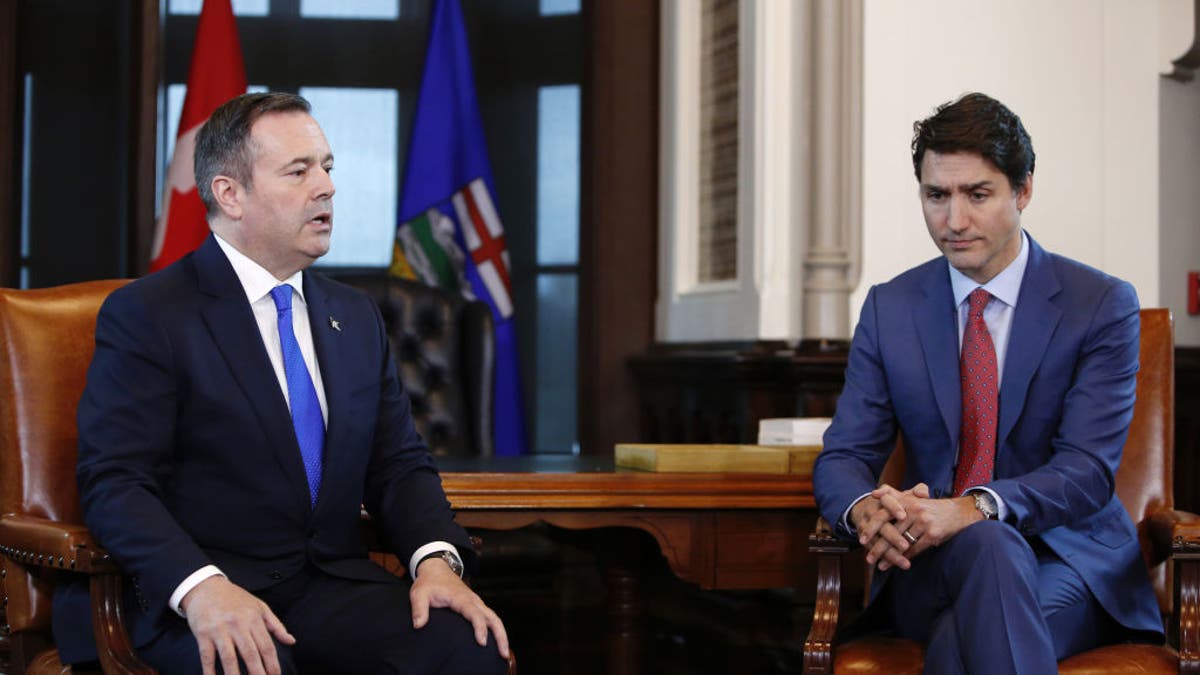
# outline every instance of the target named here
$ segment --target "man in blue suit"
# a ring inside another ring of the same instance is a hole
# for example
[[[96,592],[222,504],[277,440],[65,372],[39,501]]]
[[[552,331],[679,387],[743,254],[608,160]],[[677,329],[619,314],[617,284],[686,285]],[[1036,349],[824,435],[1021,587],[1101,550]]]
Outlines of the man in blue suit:
[[[915,125],[913,157],[924,221],[942,255],[869,290],[851,346],[845,388],[813,474],[821,514],[844,536],[859,540],[878,569],[865,621],[887,623],[895,634],[926,643],[926,673],[1054,673],[1057,660],[1101,644],[1129,639],[1162,640],[1161,621],[1131,519],[1115,494],[1114,481],[1132,413],[1139,340],[1138,299],[1129,283],[1043,249],[1021,229],[1020,217],[1033,195],[1034,151],[1020,119],[1001,103],[982,94],[968,94]],[[908,460],[902,485],[876,485],[899,436]]]
[[[127,573],[127,613],[134,645],[149,664],[167,673],[497,673],[506,671],[507,640],[501,620],[461,580],[463,562],[473,564],[473,549],[463,529],[455,523],[427,448],[416,432],[379,313],[368,296],[305,269],[329,250],[332,225],[333,155],[305,100],[289,94],[248,94],[222,105],[198,133],[195,155],[196,179],[213,234],[198,249],[175,264],[112,293],[98,315],[95,354],[79,409],[78,481],[87,526]],[[61,584],[55,598],[55,634],[64,662],[96,659],[84,584]],[[414,581],[403,582],[368,560],[358,521],[364,504],[393,552],[409,565]]]

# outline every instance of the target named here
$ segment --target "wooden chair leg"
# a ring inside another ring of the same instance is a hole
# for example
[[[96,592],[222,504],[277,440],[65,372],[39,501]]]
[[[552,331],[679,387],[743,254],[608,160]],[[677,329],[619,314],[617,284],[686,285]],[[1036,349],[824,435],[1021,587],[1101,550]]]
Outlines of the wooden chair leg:
[[[121,591],[121,577],[116,574],[98,574],[90,577],[90,591],[94,634],[100,660],[105,673],[119,673],[133,675],[154,675],[155,671],[140,660],[134,651],[124,624]]]
[[[1179,673],[1200,674],[1200,555],[1188,554],[1176,555],[1179,590],[1177,611],[1179,615]]]
[[[803,673],[826,675],[832,672],[833,666],[832,646],[839,620],[841,588],[841,567],[842,559],[849,549],[849,544],[836,538],[828,524],[821,520],[809,538],[809,552],[817,556],[818,570],[816,597],[812,626],[804,644]]]

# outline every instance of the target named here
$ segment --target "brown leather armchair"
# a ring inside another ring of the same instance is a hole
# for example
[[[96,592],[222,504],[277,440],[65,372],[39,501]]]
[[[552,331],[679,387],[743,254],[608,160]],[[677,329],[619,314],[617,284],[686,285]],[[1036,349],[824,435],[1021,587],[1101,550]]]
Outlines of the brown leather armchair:
[[[63,672],[49,638],[53,583],[58,569],[89,574],[98,647],[105,672],[152,673],[135,658],[122,626],[119,571],[83,526],[74,474],[77,445],[75,410],[84,388],[86,371],[93,353],[96,315],[104,298],[125,281],[98,281],[42,290],[18,291],[0,288],[0,515],[0,567],[12,652],[12,666],[16,672],[42,673]]]
[[[1173,493],[1174,443],[1173,435],[1174,357],[1171,315],[1167,309],[1142,309],[1141,318],[1140,367],[1137,378],[1137,396],[1130,431],[1116,479],[1117,492],[1136,523],[1143,552],[1174,645],[1119,644],[1102,647],[1066,659],[1059,664],[1059,673],[1200,673],[1200,520],[1196,515],[1175,510]],[[842,558],[853,546],[833,536],[829,523],[821,521],[809,539],[809,549],[818,559],[817,597],[811,630],[804,645],[804,673],[922,673],[924,652],[918,643],[889,637],[866,637],[842,644],[834,643],[840,608]],[[903,452],[898,449],[885,469],[882,481],[896,484],[903,472]]]
[[[93,354],[96,317],[103,299],[126,280],[88,282],[40,290],[0,289],[0,569],[11,648],[11,666],[15,673],[70,673],[60,662],[49,632],[55,576],[65,570],[89,575],[94,623],[101,664],[105,673],[154,673],[133,652],[122,619],[120,571],[84,527],[74,475],[78,441],[75,412],[85,384],[87,369]],[[446,447],[453,447],[454,434],[446,436]],[[510,657],[510,673],[515,673],[515,659]],[[490,378],[484,387],[490,397]]]

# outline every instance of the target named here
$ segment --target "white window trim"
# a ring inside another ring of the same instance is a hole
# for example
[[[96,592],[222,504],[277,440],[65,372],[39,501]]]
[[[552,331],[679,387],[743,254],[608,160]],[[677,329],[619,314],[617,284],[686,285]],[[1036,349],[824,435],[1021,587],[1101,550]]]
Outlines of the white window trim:
[[[735,280],[704,283],[698,281],[698,268],[700,3],[689,0],[662,0],[659,295],[656,332],[660,342],[757,339],[784,339],[800,335],[801,212],[805,183],[797,179],[797,130],[805,128],[797,93],[805,57],[799,22],[807,20],[802,4],[764,0],[742,0],[739,12],[739,98],[738,273]]]

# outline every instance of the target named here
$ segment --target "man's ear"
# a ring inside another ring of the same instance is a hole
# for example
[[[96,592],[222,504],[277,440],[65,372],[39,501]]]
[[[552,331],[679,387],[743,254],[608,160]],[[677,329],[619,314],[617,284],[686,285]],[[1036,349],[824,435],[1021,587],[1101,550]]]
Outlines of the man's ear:
[[[228,176],[218,175],[212,179],[211,189],[218,207],[227,218],[234,220],[240,220],[242,216],[242,204],[245,192],[243,186],[236,180]]]
[[[1022,212],[1026,208],[1031,200],[1033,192],[1033,173],[1026,174],[1024,184],[1017,193],[1016,198],[1017,211]]]

